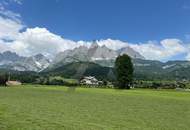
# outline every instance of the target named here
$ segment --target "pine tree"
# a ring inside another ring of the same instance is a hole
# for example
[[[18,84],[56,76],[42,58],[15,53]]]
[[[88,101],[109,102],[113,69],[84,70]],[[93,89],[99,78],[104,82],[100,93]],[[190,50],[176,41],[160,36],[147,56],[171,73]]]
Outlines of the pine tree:
[[[117,81],[117,87],[121,89],[130,89],[131,84],[132,86],[133,78],[133,74],[134,70],[133,68],[133,64],[130,57],[128,55],[124,54],[125,55],[119,56],[117,58],[115,64],[116,75]]]

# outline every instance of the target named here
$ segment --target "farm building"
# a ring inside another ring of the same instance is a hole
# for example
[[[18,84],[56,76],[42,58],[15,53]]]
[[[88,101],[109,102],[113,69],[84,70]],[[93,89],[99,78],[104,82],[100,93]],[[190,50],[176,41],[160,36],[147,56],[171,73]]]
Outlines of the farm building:
[[[99,85],[101,81],[98,81],[95,77],[91,76],[87,76],[83,77],[80,81],[80,84],[85,85]]]
[[[22,83],[18,81],[7,81],[6,84],[8,86],[15,86],[22,85]]]

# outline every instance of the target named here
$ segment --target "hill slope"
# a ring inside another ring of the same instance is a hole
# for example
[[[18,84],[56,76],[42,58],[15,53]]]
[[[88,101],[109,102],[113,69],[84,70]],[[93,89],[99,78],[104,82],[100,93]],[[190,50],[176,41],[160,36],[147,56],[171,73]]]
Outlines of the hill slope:
[[[43,72],[43,74],[56,75],[62,76],[68,78],[74,78],[79,79],[83,77],[84,76],[94,76],[99,79],[113,79],[114,77],[113,72],[113,68],[105,67],[103,67],[97,64],[89,62],[75,62],[71,63],[68,64],[64,65],[63,65],[59,67],[48,70],[48,69]]]
[[[134,69],[134,75],[135,79],[142,80],[184,80],[182,79],[190,80],[190,66],[188,61],[186,61],[174,62],[176,61],[164,63],[158,61],[154,61],[137,59],[133,59]],[[63,76],[69,78],[80,78],[83,76],[87,76],[89,75],[94,76],[100,79],[108,79],[112,80],[115,79],[114,68],[113,69],[114,61],[115,60],[109,60],[111,61],[106,60],[108,61],[95,61],[98,63],[84,62],[75,62],[67,64],[62,64],[64,65],[55,68],[47,69],[44,71],[46,74]],[[98,64],[106,64],[112,66],[110,67],[106,67]]]

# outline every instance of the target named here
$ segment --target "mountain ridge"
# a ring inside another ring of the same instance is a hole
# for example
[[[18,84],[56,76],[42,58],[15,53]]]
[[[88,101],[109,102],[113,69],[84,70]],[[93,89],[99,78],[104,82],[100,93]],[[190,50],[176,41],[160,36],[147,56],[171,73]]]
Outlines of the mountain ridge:
[[[14,52],[6,51],[7,52],[0,53],[0,68],[8,69],[12,70],[23,71],[34,71],[38,72],[43,70],[48,67],[50,63],[49,59],[44,56],[45,55],[39,54],[33,56],[27,57],[20,56]]]
[[[137,52],[131,48],[129,47],[125,47],[120,50],[114,50],[110,49],[104,45],[102,46],[98,45],[95,41],[89,48],[85,46],[81,46],[73,49],[74,50],[67,50],[63,52],[58,53],[55,57],[55,58],[52,63],[51,67],[54,66],[58,66],[64,64],[81,61],[84,62],[89,61],[87,62],[91,62],[98,63],[96,62],[102,60],[104,61],[111,60],[115,60],[119,55],[123,54],[127,54],[133,58],[137,59],[138,58],[146,59],[144,57]]]
[[[11,51],[0,53],[0,68],[3,69],[13,70],[20,71],[24,71],[45,72],[50,73],[55,70],[61,68],[60,70],[69,68],[68,64],[72,65],[77,67],[78,75],[83,75],[87,68],[89,73],[95,71],[100,71],[100,70],[104,72],[103,67],[106,71],[109,68],[114,68],[115,59],[119,55],[125,53],[127,49],[119,50],[115,51],[110,49],[105,46],[100,46],[94,43],[91,47],[82,46],[78,47],[71,50],[67,50],[63,52],[58,53],[56,57],[51,61],[46,57],[42,54],[38,54],[33,56],[27,57],[20,56],[14,52],[9,52]],[[164,77],[169,80],[171,77],[175,79],[189,79],[190,75],[188,73],[190,70],[190,61],[172,61],[164,62],[153,60],[147,60],[142,57],[138,58],[134,55],[137,53],[132,53],[133,57],[132,60],[134,65],[136,78],[141,79],[158,79]],[[90,68],[98,69],[94,70]],[[87,65],[88,62],[90,66]],[[78,64],[79,68],[78,66],[74,64]],[[98,67],[91,67],[96,66]]]

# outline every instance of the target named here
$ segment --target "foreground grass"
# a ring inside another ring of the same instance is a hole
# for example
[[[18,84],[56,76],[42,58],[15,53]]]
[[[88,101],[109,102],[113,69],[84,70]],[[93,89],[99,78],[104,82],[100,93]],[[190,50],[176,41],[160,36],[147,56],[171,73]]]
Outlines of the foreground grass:
[[[161,91],[151,90],[125,90],[103,89],[82,88],[72,89],[65,87],[41,87],[27,86],[29,87],[5,88],[0,88],[0,130],[65,130],[121,130],[190,130],[190,92]]]

